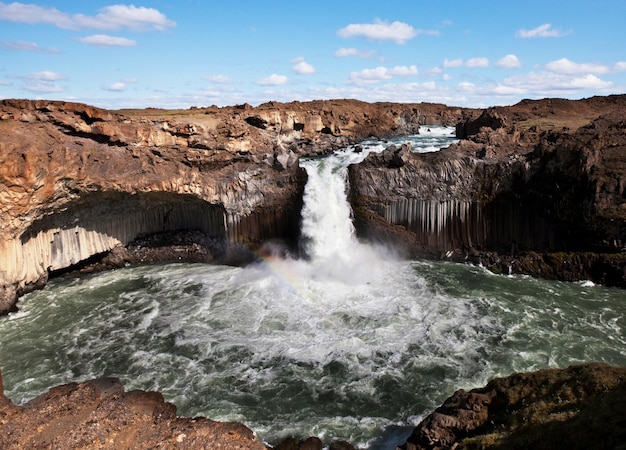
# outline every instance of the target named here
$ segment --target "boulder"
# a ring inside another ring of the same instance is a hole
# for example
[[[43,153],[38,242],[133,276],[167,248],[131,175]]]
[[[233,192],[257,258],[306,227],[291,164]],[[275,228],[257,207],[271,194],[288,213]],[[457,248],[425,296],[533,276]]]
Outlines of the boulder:
[[[105,450],[171,448],[183,449],[216,448],[227,450],[265,450],[265,446],[255,437],[253,432],[240,423],[222,423],[203,418],[176,417],[176,407],[164,401],[162,395],[156,392],[136,391],[126,392],[119,380],[114,378],[103,378],[79,383],[72,383],[56,387],[22,406],[17,406],[0,394],[0,448],[7,450],[29,448],[87,448]]]
[[[626,369],[595,363],[561,369],[547,369],[534,372],[517,374],[492,380],[484,387],[467,391],[461,390],[456,392],[417,426],[401,450],[454,449],[552,449],[556,448],[585,449],[623,448],[626,437],[624,418],[626,399]]]

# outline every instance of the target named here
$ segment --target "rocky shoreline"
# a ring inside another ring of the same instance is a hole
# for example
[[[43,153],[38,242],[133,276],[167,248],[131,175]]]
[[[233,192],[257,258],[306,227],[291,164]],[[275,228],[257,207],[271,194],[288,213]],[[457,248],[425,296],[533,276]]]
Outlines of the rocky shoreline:
[[[405,443],[398,450],[450,449],[552,449],[557,448],[580,449],[619,449],[626,441],[626,427],[624,421],[626,398],[626,369],[593,363],[561,369],[548,369],[530,373],[520,373],[490,381],[486,386],[468,391],[459,390],[419,424]],[[188,418],[176,416],[176,407],[164,400],[158,392],[126,391],[118,379],[105,378],[59,386],[23,405],[17,406],[0,391],[0,447],[7,450],[31,448],[48,449],[65,448],[116,449],[191,449],[206,448],[230,450],[240,449],[311,450],[357,450],[353,445],[345,441],[331,440],[325,443],[317,437],[291,437],[272,445],[261,442],[250,429],[239,423],[223,423],[200,417]]]
[[[350,168],[349,177],[355,227],[360,238],[400,248],[406,258],[424,257],[480,264],[497,273],[517,273],[570,281],[582,279],[626,289],[626,95],[572,101],[557,99],[525,101],[513,106],[474,110],[434,104],[371,104],[350,100],[197,108],[184,111],[148,110],[107,111],[81,104],[37,100],[5,100],[0,102],[0,314],[13,310],[20,295],[45,285],[49,277],[106,270],[131,264],[182,261],[242,264],[276,248],[296,253],[306,173],[299,167],[298,158],[324,154],[374,136],[383,138],[418,132],[420,125],[455,125],[460,142],[434,154],[413,154],[408,147],[392,147]],[[528,448],[552,448],[576,428],[587,438],[602,433],[602,445],[576,438],[572,448],[601,448],[625,441],[623,419],[625,370],[594,364],[562,370],[541,371],[494,381],[482,389],[457,393],[419,426],[404,448]],[[125,392],[119,380],[105,379],[63,385],[20,407],[0,394],[0,448],[266,448],[242,424],[221,424],[205,419],[177,418],[174,407],[156,393]],[[293,438],[275,446],[281,450],[323,448],[320,440]],[[331,449],[354,448],[346,442],[328,443]]]

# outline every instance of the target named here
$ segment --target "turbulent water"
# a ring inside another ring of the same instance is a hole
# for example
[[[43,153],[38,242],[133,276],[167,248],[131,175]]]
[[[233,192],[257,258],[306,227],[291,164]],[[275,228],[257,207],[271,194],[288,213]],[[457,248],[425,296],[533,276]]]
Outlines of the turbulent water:
[[[54,385],[101,376],[118,376],[128,389],[158,390],[178,407],[178,414],[244,422],[267,442],[276,443],[288,435],[344,439],[369,449],[392,449],[405,439],[411,427],[457,389],[483,385],[488,379],[514,372],[596,361],[626,366],[626,304],[624,291],[583,283],[561,283],[516,276],[495,276],[478,267],[441,262],[399,261],[384,251],[359,244],[354,238],[345,191],[346,164],[362,159],[367,151],[381,151],[383,143],[368,142],[362,155],[347,149],[325,158],[302,162],[309,174],[302,225],[304,260],[270,259],[245,268],[184,264],[129,268],[73,280],[53,280],[44,290],[27,295],[20,302],[21,311],[0,320],[0,357],[6,394],[17,402],[26,401]],[[450,142],[450,129],[434,128],[411,138],[415,151],[434,151]]]

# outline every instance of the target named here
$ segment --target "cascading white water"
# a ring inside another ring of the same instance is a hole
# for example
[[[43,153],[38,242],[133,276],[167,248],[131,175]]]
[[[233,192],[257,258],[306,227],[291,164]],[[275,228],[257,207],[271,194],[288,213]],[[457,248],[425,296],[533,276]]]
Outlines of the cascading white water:
[[[304,161],[301,165],[307,170],[308,178],[304,193],[304,205],[302,213],[301,233],[303,237],[306,255],[313,260],[325,259],[342,256],[349,252],[354,242],[354,228],[351,221],[351,209],[346,197],[346,183],[347,167],[345,163],[345,159],[335,154],[321,160]]]
[[[480,386],[492,377],[545,367],[560,367],[591,360],[626,366],[626,308],[622,291],[581,284],[492,275],[480,268],[439,262],[396,261],[356,242],[350,221],[350,210],[345,195],[345,166],[365,156],[347,149],[323,159],[303,162],[309,174],[302,225],[308,260],[271,259],[246,268],[184,264],[130,268],[74,280],[54,280],[43,290],[29,294],[20,300],[20,311],[0,320],[0,354],[6,394],[16,402],[25,401],[55,385],[102,376],[118,376],[128,389],[158,390],[178,407],[178,414],[244,422],[264,440],[276,444],[288,435],[343,439],[370,450],[392,450],[410,434],[410,427],[457,389]],[[450,140],[450,130],[434,129],[412,138],[416,151],[432,150]],[[387,143],[364,142],[365,151],[381,151]]]

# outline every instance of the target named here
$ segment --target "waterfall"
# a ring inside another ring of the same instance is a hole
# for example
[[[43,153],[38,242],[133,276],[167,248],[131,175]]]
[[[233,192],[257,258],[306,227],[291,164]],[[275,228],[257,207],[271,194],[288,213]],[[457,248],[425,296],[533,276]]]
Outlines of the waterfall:
[[[346,195],[346,187],[347,167],[345,155],[336,154],[323,159],[305,161],[302,165],[307,170],[308,180],[304,193],[301,228],[303,252],[313,260],[327,259],[336,256],[345,255],[354,244],[355,238],[354,229],[351,219],[351,208]]]

